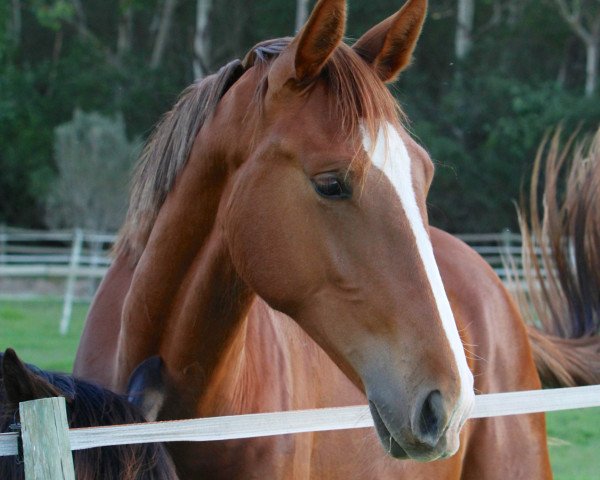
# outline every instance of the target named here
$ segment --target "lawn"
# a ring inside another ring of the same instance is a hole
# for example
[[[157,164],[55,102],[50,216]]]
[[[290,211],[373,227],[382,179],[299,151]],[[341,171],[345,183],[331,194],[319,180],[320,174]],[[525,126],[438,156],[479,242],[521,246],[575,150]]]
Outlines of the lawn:
[[[0,348],[3,352],[6,347],[12,347],[23,360],[45,369],[69,372],[71,371],[78,342],[89,305],[88,303],[76,303],[73,308],[73,313],[69,331],[64,337],[59,334],[59,324],[62,313],[62,302],[54,300],[42,300],[38,301],[30,300],[0,300]]]
[[[549,438],[550,452],[553,470],[556,480],[596,480],[600,478],[600,408],[556,412],[547,415],[547,430]]]
[[[46,369],[65,371],[71,370],[79,336],[82,330],[88,304],[82,303],[75,305],[70,331],[64,338],[59,335],[58,328],[62,310],[62,303],[54,300],[34,301],[0,300],[0,350],[12,346],[24,360]],[[547,415],[549,441],[552,464],[556,480],[597,480],[600,476],[600,408],[577,410],[554,413]]]

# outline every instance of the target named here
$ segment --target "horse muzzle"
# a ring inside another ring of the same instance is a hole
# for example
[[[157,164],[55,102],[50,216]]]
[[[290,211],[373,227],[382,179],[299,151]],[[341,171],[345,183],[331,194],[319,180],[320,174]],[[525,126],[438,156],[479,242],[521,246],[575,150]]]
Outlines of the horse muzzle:
[[[386,402],[370,398],[369,404],[377,433],[384,448],[389,455],[395,458],[402,459],[408,458],[420,461],[429,461],[452,456],[458,451],[460,444],[460,431],[471,411],[472,407],[472,401],[461,402],[454,408],[449,407],[439,390],[432,390],[421,396],[414,404],[412,410],[400,411],[392,407]]]

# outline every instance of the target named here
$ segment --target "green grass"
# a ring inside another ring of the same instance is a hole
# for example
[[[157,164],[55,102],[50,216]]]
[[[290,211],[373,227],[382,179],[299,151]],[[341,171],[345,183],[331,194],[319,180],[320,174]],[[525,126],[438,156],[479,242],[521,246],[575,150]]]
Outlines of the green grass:
[[[85,303],[76,303],[73,307],[73,313],[69,331],[64,337],[59,334],[59,325],[62,314],[62,302],[58,300],[9,300],[1,300],[0,305],[0,348],[3,352],[8,347],[12,347],[23,360],[45,369],[66,372],[71,372],[77,346],[89,305]]]
[[[85,316],[89,305],[82,303],[75,305],[70,331],[64,338],[59,335],[58,328],[62,310],[62,303],[56,300],[26,301],[0,300],[0,349],[4,350],[8,346],[13,347],[24,360],[45,369],[64,371],[71,371],[79,337],[81,333]],[[554,413],[547,415],[548,432],[552,465],[556,480],[595,480],[600,478],[600,409],[577,410]]]
[[[596,480],[600,478],[600,408],[593,408],[551,413],[547,415],[547,428],[552,466],[556,480]]]

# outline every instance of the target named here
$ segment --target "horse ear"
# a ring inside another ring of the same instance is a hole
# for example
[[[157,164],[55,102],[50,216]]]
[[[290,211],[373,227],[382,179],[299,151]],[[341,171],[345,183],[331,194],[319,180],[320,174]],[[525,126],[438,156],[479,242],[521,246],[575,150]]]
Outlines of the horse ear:
[[[159,413],[164,403],[165,395],[164,366],[162,359],[158,356],[153,356],[142,362],[134,371],[131,375],[129,380],[127,389],[128,401],[140,409],[147,421],[156,421]]]
[[[295,69],[296,79],[301,82],[309,81],[317,77],[325,64],[336,48],[342,41],[345,30],[346,14],[346,0],[319,0],[313,10],[309,19],[296,37],[297,47],[295,55]]]
[[[398,12],[372,28],[367,32],[353,45],[353,49],[369,63],[373,66],[381,80],[385,82],[393,81],[402,70],[409,64],[426,16],[427,6],[427,0],[408,0]]]
[[[43,398],[59,396],[61,395],[60,391],[47,381],[34,373],[27,368],[19,358],[13,349],[8,348],[3,355],[2,364],[2,376],[7,399],[9,403],[16,405],[21,402]]]

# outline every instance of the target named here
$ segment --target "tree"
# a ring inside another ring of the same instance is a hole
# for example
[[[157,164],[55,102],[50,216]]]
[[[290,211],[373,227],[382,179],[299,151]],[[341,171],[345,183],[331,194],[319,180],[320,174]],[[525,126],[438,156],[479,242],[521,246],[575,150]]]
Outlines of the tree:
[[[152,69],[157,69],[162,62],[170,32],[174,13],[177,4],[177,0],[164,0],[162,12],[158,29],[155,39],[150,64]]]
[[[600,55],[600,0],[554,0],[562,17],[567,23],[572,30],[581,40],[584,44],[586,49],[586,76],[585,93],[589,98],[595,93],[597,86]]]
[[[21,0],[11,0],[12,12],[9,29],[12,42],[15,47],[17,47],[20,45],[22,25],[22,7]]]
[[[309,0],[296,0],[296,12],[295,31],[298,32],[302,27],[307,20],[308,12],[308,6]]]
[[[119,13],[118,28],[117,51],[117,55],[120,61],[122,61],[124,55],[128,54],[131,50],[132,46],[133,13],[132,0],[119,0]]]
[[[198,76],[202,77],[235,58],[242,58],[251,46],[264,39],[292,35],[316,0],[198,0],[185,2],[178,0],[7,0],[0,3],[0,221],[34,228],[44,225],[44,209],[50,181],[61,171],[53,156],[54,128],[71,120],[74,110],[94,111],[111,118],[121,111],[130,138],[148,135],[153,125],[174,102],[177,94]],[[559,3],[590,34],[600,13],[600,0],[431,0],[428,18],[411,66],[392,88],[410,118],[412,129],[439,164],[431,195],[433,223],[453,231],[496,230],[517,225],[511,201],[519,196],[519,188],[544,131],[562,121],[567,130],[582,122],[584,133],[595,129],[600,119],[600,102],[588,100],[579,84],[587,83],[588,96],[593,84],[594,55],[586,55],[581,38],[560,12]],[[348,36],[355,39],[402,4],[401,0],[350,1]]]
[[[475,9],[474,0],[458,0],[457,13],[457,22],[455,40],[455,54],[457,59],[461,61],[465,59],[471,49],[472,43],[472,34],[474,22]]]
[[[194,54],[193,67],[195,78],[200,79],[204,77],[209,73],[210,59],[210,51],[211,45],[208,26],[210,14],[212,6],[212,0],[197,0],[196,9],[196,20],[194,42]]]
[[[114,231],[119,227],[123,219],[127,202],[127,185],[132,164],[139,151],[139,141],[129,142],[126,137],[123,117],[109,118],[96,113],[87,113],[75,111],[72,121],[57,127],[55,131],[55,161],[58,167],[58,176],[50,191],[47,202],[47,221],[51,227],[77,227],[100,231]]]

